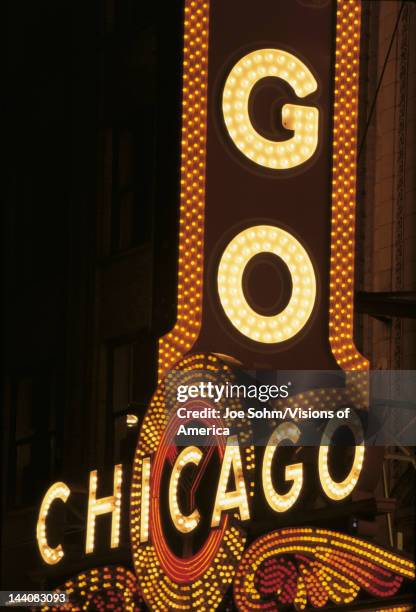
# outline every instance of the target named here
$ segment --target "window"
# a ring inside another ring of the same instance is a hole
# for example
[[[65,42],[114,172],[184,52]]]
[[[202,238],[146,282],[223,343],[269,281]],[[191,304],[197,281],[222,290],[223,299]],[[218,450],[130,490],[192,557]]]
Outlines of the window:
[[[151,221],[153,160],[153,146],[152,142],[154,137],[153,112],[151,107],[139,110],[143,116],[143,124],[140,129],[121,129],[113,130],[112,155],[111,239],[111,252],[116,253],[144,243],[150,239]]]
[[[157,16],[153,7],[139,7],[123,0],[113,7],[109,5],[109,18],[114,27],[104,26],[102,68],[102,133],[104,148],[104,156],[100,163],[102,178],[101,193],[99,197],[101,218],[100,255],[105,257],[129,250],[150,240],[152,225],[152,208],[154,204],[155,182],[156,125],[157,31],[156,24]]]
[[[9,505],[13,507],[22,507],[37,503],[39,494],[54,476],[60,465],[59,445],[57,441],[61,428],[61,419],[59,414],[63,415],[63,406],[58,405],[58,398],[62,396],[58,392],[60,377],[37,376],[35,377],[22,377],[11,384],[10,458],[9,469]]]
[[[156,368],[156,342],[148,338],[142,338],[123,343],[116,343],[108,346],[108,395],[109,431],[107,447],[113,455],[107,458],[109,462],[131,462],[137,441],[138,427],[128,428],[126,418],[127,414],[134,414],[141,419],[146,409],[153,390]]]

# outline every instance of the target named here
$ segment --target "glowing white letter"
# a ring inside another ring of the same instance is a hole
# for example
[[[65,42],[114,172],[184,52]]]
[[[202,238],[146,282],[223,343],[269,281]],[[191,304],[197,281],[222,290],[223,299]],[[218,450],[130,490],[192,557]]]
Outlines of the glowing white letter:
[[[119,544],[120,526],[121,504],[122,466],[121,464],[115,466],[114,471],[114,486],[113,495],[98,499],[96,497],[98,478],[96,470],[90,472],[89,496],[88,505],[86,542],[85,553],[92,553],[94,550],[95,522],[96,517],[103,514],[111,513],[112,515],[110,547],[115,549]]]
[[[286,466],[285,471],[285,477],[286,481],[293,481],[293,485],[287,493],[283,494],[277,493],[273,485],[271,473],[272,462],[277,448],[280,442],[287,439],[295,444],[299,441],[300,432],[299,428],[293,423],[282,423],[276,429],[271,436],[265,450],[263,461],[262,476],[264,493],[267,501],[271,508],[277,512],[284,512],[290,509],[299,497],[303,482],[303,469],[301,463],[294,464]]]
[[[212,518],[211,527],[219,527],[222,511],[238,507],[240,514],[240,519],[244,521],[250,518],[247,493],[244,479],[241,456],[238,441],[238,437],[235,435],[228,438],[223,460],[221,470]],[[229,478],[231,466],[232,465],[236,489],[233,491],[225,492]]]
[[[355,412],[351,411],[349,419],[333,419],[329,421],[323,433],[322,439],[329,443],[338,427],[348,426],[352,432],[356,442],[361,441],[361,444],[355,446],[355,451],[353,464],[349,473],[343,481],[339,482],[334,481],[329,472],[328,461],[329,445],[324,445],[320,446],[318,463],[319,463],[319,474],[321,485],[325,493],[330,499],[339,501],[350,495],[357,483],[362,469],[364,459],[365,449],[363,442],[364,435],[361,422]]]
[[[298,97],[303,98],[317,90],[317,81],[307,66],[291,53],[276,49],[261,49],[247,54],[235,64],[226,81],[223,93],[223,114],[226,127],[236,147],[247,157],[257,164],[271,169],[282,170],[298,166],[311,158],[317,148],[318,136],[319,110],[315,107],[290,104],[285,104],[282,108],[282,122],[284,127],[295,132],[292,137],[283,141],[270,140],[260,135],[253,126],[249,114],[249,99],[254,86],[261,80],[267,77],[277,77],[284,80],[291,86]]]
[[[202,451],[193,445],[184,449],[178,456],[173,467],[169,487],[169,507],[172,520],[177,530],[183,533],[189,533],[195,529],[198,524],[201,516],[196,508],[190,515],[184,515],[179,508],[178,499],[178,488],[180,476],[183,469],[186,465],[191,464],[198,465],[203,455]]]
[[[54,548],[51,548],[48,544],[46,534],[46,520],[50,507],[54,500],[59,499],[65,503],[70,495],[70,489],[64,482],[56,482],[47,491],[42,501],[37,522],[37,540],[40,553],[44,561],[48,564],[52,565],[60,562],[64,555],[62,547],[60,544]]]

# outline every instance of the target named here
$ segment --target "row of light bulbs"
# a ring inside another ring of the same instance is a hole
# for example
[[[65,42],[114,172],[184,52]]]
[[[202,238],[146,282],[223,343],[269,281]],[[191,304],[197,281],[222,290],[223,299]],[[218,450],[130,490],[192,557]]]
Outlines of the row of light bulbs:
[[[309,600],[312,605],[319,607],[326,604],[328,598],[337,604],[349,604],[356,598],[361,588],[376,596],[389,596],[397,592],[403,577],[415,578],[415,564],[377,546],[348,535],[323,529],[303,528],[289,528],[269,533],[257,539],[245,552],[237,572],[234,584],[234,595],[238,608],[246,610],[257,610],[262,604],[259,589],[258,576],[264,578],[265,568],[268,563],[267,582],[270,586],[278,580],[281,569],[280,558],[287,559],[287,554],[297,562],[297,570],[303,579],[298,582],[301,593],[297,592],[291,603],[296,605],[298,609],[305,609]],[[383,588],[378,576],[386,570],[397,574],[390,582],[390,589]]]

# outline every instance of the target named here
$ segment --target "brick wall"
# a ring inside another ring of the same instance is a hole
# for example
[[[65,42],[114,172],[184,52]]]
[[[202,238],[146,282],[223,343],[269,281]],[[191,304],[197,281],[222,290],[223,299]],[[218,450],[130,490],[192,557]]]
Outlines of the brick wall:
[[[416,158],[415,150],[416,66],[416,4],[405,1],[386,66],[360,161],[361,169],[361,212],[358,229],[361,242],[360,269],[358,275],[360,288],[366,291],[405,291],[416,290]],[[409,319],[395,320],[383,322],[365,315],[362,322],[363,351],[371,360],[373,368],[411,369],[416,367],[416,323]],[[365,3],[365,14],[368,36],[362,64],[365,71],[363,81],[365,102],[361,119],[363,133],[401,8],[401,2],[392,0]]]

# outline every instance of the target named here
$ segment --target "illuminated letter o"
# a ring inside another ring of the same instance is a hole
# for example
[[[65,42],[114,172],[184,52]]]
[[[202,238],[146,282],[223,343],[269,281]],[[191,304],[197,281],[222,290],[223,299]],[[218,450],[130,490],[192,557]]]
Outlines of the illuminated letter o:
[[[222,306],[230,322],[246,337],[257,342],[269,344],[280,343],[293,337],[305,326],[312,312],[316,297],[316,278],[312,263],[307,252],[295,237],[286,231],[276,226],[259,225],[245,229],[232,239],[225,249],[220,261],[218,273],[218,291]],[[281,258],[288,267],[292,282],[292,293],[288,304],[280,313],[270,316],[261,315],[254,311],[248,303],[243,291],[243,275],[248,262],[259,253],[272,253]]]
[[[319,476],[322,488],[325,493],[330,499],[338,501],[343,499],[351,494],[357,483],[362,469],[365,451],[365,447],[363,443],[357,444],[359,440],[363,441],[364,434],[360,420],[354,411],[351,411],[350,417],[345,419],[333,419],[329,421],[323,433],[323,438],[329,443],[338,428],[345,425],[349,427],[353,434],[356,442],[354,459],[353,464],[349,473],[343,481],[339,482],[333,480],[329,472],[328,461],[329,445],[321,445],[319,451],[318,465],[319,469]]]
[[[287,82],[299,98],[307,96],[317,90],[317,83],[315,77],[304,63],[291,53],[276,49],[262,49],[247,54],[236,63],[227,78],[224,88],[222,106],[225,125],[231,138],[238,149],[247,157],[257,164],[271,169],[282,170],[298,166],[311,158],[317,148],[318,135],[319,112],[316,107],[290,104],[285,104],[282,108],[282,123],[285,128],[294,131],[294,135],[289,139],[282,141],[269,140],[257,132],[252,123],[249,114],[249,98],[254,86],[262,79],[268,77],[278,77]]]

